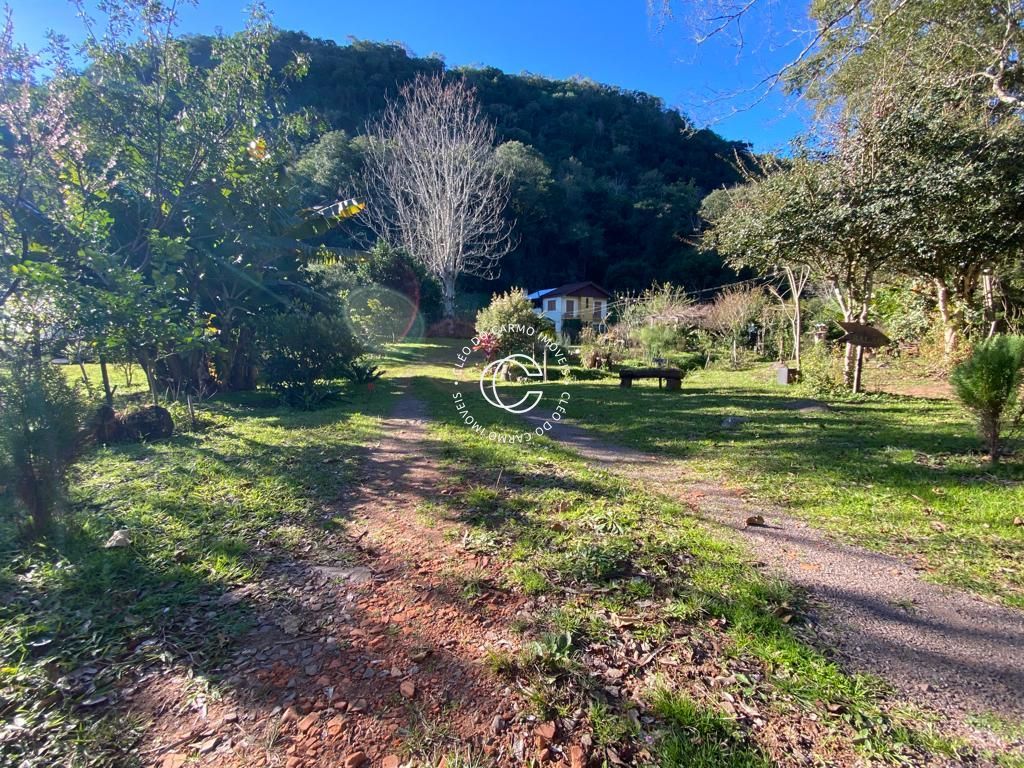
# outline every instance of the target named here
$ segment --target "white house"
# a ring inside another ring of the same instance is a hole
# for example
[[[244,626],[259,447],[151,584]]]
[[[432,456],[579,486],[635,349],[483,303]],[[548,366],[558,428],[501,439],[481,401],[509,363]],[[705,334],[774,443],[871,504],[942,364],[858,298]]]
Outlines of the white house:
[[[594,282],[587,281],[572,283],[555,288],[540,290],[527,295],[532,302],[536,313],[553,321],[557,335],[562,335],[564,320],[580,320],[582,326],[602,324],[608,316],[608,304],[612,295]]]

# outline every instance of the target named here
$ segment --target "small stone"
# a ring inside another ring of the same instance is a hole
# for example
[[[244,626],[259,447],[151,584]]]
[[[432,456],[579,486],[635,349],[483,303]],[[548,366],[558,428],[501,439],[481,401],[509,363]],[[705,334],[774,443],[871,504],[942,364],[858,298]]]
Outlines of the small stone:
[[[171,754],[165,755],[161,764],[161,768],[182,768],[186,763],[188,759],[187,755],[179,753],[169,753]]]
[[[213,751],[219,742],[219,736],[213,736],[200,744],[198,748],[199,754],[203,755]]]
[[[336,716],[327,722],[326,729],[328,736],[332,738],[336,738],[344,731],[345,721],[341,716]]]
[[[367,701],[364,699],[359,699],[350,705],[350,711],[358,713],[362,713],[366,711],[368,707]]]
[[[132,542],[131,541],[128,530],[124,529],[119,529],[113,533],[104,545],[104,548],[125,548],[130,546]]]
[[[401,683],[400,688],[400,693],[404,698],[411,699],[415,696],[416,690],[415,684],[410,680],[406,680]]]
[[[1018,516],[1013,519],[1013,525],[1016,526],[1024,526],[1024,518]]]
[[[552,754],[550,748],[543,748],[538,754],[538,760],[540,763],[544,763],[548,762],[551,758]]]
[[[304,734],[311,730],[317,723],[319,719],[319,713],[313,712],[302,719],[298,724],[297,728],[300,733]]]
[[[506,728],[506,722],[500,715],[496,715],[491,722],[490,730],[495,735],[501,734]]]
[[[412,662],[417,663],[421,663],[427,658],[430,653],[430,651],[426,649],[420,649],[412,651],[409,655],[409,658]]]
[[[291,706],[286,709],[281,718],[281,724],[284,725],[288,723],[298,721],[302,716],[295,706]]]
[[[366,753],[360,750],[350,754],[345,758],[344,763],[345,768],[359,768],[369,761],[368,760]]]
[[[587,761],[586,752],[580,745],[573,745],[570,749],[569,753],[570,761],[570,768],[585,768]]]
[[[721,427],[725,429],[735,429],[749,420],[747,418],[738,416],[728,416],[721,420]]]
[[[381,768],[399,768],[400,762],[399,756],[391,754],[384,757],[381,764]]]
[[[525,749],[526,745],[524,740],[522,737],[516,736],[513,740],[512,751],[516,758],[522,763],[525,759]]]
[[[535,734],[543,739],[547,742],[554,740],[557,729],[556,722],[550,721],[538,725],[535,730]]]

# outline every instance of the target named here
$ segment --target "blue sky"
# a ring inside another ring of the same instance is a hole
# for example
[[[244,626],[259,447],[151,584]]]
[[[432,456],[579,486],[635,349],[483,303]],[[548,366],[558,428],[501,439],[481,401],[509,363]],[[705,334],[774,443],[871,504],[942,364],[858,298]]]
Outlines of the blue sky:
[[[758,151],[779,150],[804,127],[804,108],[776,93],[754,105],[756,92],[723,100],[722,96],[748,89],[795,54],[803,5],[795,0],[775,0],[745,25],[742,51],[723,38],[696,46],[691,29],[679,19],[662,24],[649,14],[645,0],[522,0],[512,3],[487,0],[444,1],[382,0],[360,3],[314,0],[288,2],[267,0],[276,25],[344,43],[349,37],[405,43],[415,54],[441,53],[449,65],[491,65],[511,73],[527,71],[559,79],[579,74],[600,82],[652,93],[730,139],[750,140]],[[73,7],[65,0],[11,0],[17,38],[33,47],[41,45],[48,27],[76,39],[80,28]],[[244,21],[244,3],[239,0],[200,0],[199,6],[182,9],[181,32],[236,31]]]

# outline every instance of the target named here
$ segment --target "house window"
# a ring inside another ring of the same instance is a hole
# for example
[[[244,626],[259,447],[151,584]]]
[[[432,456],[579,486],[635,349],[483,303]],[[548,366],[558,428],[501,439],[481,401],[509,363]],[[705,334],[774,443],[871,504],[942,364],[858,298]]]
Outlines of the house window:
[[[590,304],[590,300],[589,298],[585,298],[584,301],[585,302],[584,305],[585,308],[589,308]]]
[[[600,318],[602,317],[602,301],[594,299],[594,313],[595,317]]]
[[[547,311],[556,311],[557,307],[557,299],[549,299],[547,302]]]
[[[566,314],[571,316],[575,314],[575,301],[571,299],[566,299]]]

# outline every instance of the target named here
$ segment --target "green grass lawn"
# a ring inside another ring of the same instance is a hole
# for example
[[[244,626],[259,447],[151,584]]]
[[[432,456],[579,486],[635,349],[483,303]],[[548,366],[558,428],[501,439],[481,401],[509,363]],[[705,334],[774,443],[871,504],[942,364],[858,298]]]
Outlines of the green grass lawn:
[[[309,413],[280,408],[272,395],[257,393],[216,398],[201,405],[201,429],[151,444],[126,444],[91,450],[74,469],[64,523],[58,536],[28,547],[17,540],[10,526],[0,530],[0,709],[6,721],[18,724],[18,738],[0,741],[0,765],[128,764],[122,751],[142,726],[113,716],[95,717],[126,673],[155,659],[188,665],[199,684],[237,640],[249,621],[253,607],[243,602],[221,605],[217,599],[228,589],[255,579],[266,560],[315,535],[321,520],[317,512],[347,488],[365,446],[378,434],[381,415],[391,398],[384,385],[375,394],[353,393],[347,402]],[[133,543],[129,549],[103,549],[106,539],[117,529],[127,529]],[[183,426],[184,409],[174,409]]]
[[[876,394],[854,401],[832,403],[828,413],[802,413],[787,406],[806,393],[774,384],[769,366],[746,371],[699,371],[685,381],[681,393],[660,392],[651,386],[625,391],[608,382],[571,384],[573,420],[613,442],[680,459],[689,476],[711,478],[784,506],[787,511],[863,546],[911,558],[923,557],[932,579],[998,598],[1010,605],[1024,606],[1024,527],[1014,525],[1015,516],[1024,515],[1024,461],[1018,456],[993,469],[983,460],[971,420],[954,401]],[[727,415],[748,419],[735,428],[722,427]]]
[[[824,749],[894,761],[921,754],[958,755],[968,747],[941,736],[919,712],[885,704],[878,681],[846,674],[779,618],[799,609],[799,594],[750,568],[741,549],[696,521],[686,508],[621,478],[591,469],[566,447],[543,439],[528,447],[497,444],[464,428],[452,406],[450,383],[456,344],[428,341],[395,347],[380,362],[390,372],[375,394],[352,392],[347,401],[309,414],[281,408],[267,392],[219,397],[200,405],[200,428],[157,443],[93,449],[74,469],[63,533],[42,544],[25,545],[9,527],[0,530],[0,711],[18,737],[0,740],[0,760],[28,766],[118,762],[145,724],[102,712],[122,680],[152,660],[187,665],[200,689],[251,622],[255,606],[243,600],[221,605],[224,592],[256,579],[269,559],[287,556],[329,524],[319,513],[347,488],[399,390],[425,400],[433,420],[430,430],[450,488],[443,502],[419,510],[422,520],[441,514],[464,526],[463,546],[501,559],[507,587],[533,596],[543,608],[521,628],[530,640],[521,654],[491,659],[495,671],[517,677],[538,717],[583,708],[599,743],[619,744],[638,735],[638,725],[620,705],[594,694],[582,657],[622,646],[642,655],[644,648],[706,649],[733,679],[726,689],[748,704],[824,735]],[[830,413],[804,415],[779,407],[800,393],[771,386],[766,368],[745,372],[699,372],[676,394],[645,386],[620,391],[615,380],[564,384],[573,394],[570,418],[615,442],[681,459],[690,473],[735,483],[871,547],[928,557],[938,578],[1021,604],[1021,529],[1012,528],[1012,507],[1021,506],[1019,461],[990,472],[973,452],[977,444],[965,416],[949,403],[888,397],[836,404]],[[649,703],[666,735],[649,741],[655,763],[677,766],[768,765],[768,756],[749,734],[668,674],[650,680]],[[103,549],[107,536],[123,527],[134,541],[129,549]],[[116,372],[120,401],[146,390],[138,377],[131,388]],[[725,415],[748,417],[737,430],[722,430]],[[468,579],[461,590],[468,600],[482,587]],[[95,389],[99,374],[86,369]]]
[[[616,378],[562,384],[573,396],[567,419],[614,443],[681,460],[688,477],[713,479],[784,507],[787,511],[862,546],[918,560],[927,567],[926,577],[996,598],[1010,605],[1024,606],[1024,527],[1014,525],[1014,517],[1024,516],[1024,458],[1019,454],[993,469],[984,460],[971,418],[953,401],[871,393],[858,400],[831,403],[831,412],[806,414],[785,406],[808,395],[800,388],[775,385],[772,366],[762,365],[745,371],[703,370],[689,375],[678,394],[658,390],[656,381],[639,382],[631,389],[620,389]],[[449,377],[455,342],[400,346],[400,354],[418,358],[408,373],[443,378]],[[748,419],[736,428],[724,428],[722,422],[727,415]]]
[[[825,733],[820,758],[847,761],[855,751],[870,759],[898,762],[922,754],[956,756],[965,746],[941,736],[919,711],[883,704],[884,684],[865,676],[850,675],[801,640],[782,617],[799,610],[800,597],[785,584],[751,569],[742,548],[696,520],[683,505],[658,496],[619,476],[592,469],[568,448],[543,437],[527,446],[497,443],[465,427],[451,406],[450,345],[403,347],[388,364],[396,374],[415,376],[407,390],[427,403],[432,420],[431,432],[445,462],[446,487],[442,502],[421,510],[422,516],[452,519],[467,527],[462,545],[506,562],[506,587],[538,597],[548,606],[541,618],[522,627],[533,639],[519,655],[496,655],[491,661],[496,670],[519,681],[537,718],[567,715],[582,705],[596,734],[612,744],[637,733],[637,727],[617,703],[602,704],[580,659],[586,654],[610,654],[632,644],[690,652],[724,633],[730,640],[721,650],[722,677],[733,674],[732,695],[784,720],[820,723]],[[724,718],[713,705],[671,679],[654,676],[644,694],[667,732],[654,742],[654,764],[668,766],[767,766],[773,762],[744,729]],[[475,412],[485,410],[480,394],[468,388]],[[511,431],[523,426],[512,416],[498,420]],[[633,622],[625,633],[615,622],[625,615]],[[579,396],[610,390],[588,386]],[[665,396],[652,390],[632,396]],[[479,585],[466,583],[464,591],[475,592]]]
[[[873,393],[854,400],[830,402],[830,412],[805,414],[785,406],[809,395],[799,387],[776,386],[771,365],[740,371],[697,371],[684,380],[681,393],[658,390],[656,381],[641,381],[629,389],[619,388],[615,378],[561,384],[572,396],[567,419],[600,435],[604,440],[679,461],[688,477],[713,479],[767,501],[783,505],[786,511],[861,546],[910,558],[926,566],[925,577],[1024,607],[1024,526],[1014,525],[1014,517],[1024,516],[1024,458],[1019,454],[992,469],[985,460],[971,418],[952,400]],[[404,345],[391,367],[398,372],[447,380],[458,344],[442,340],[431,344]],[[728,415],[747,420],[734,428],[723,427],[722,422]]]

